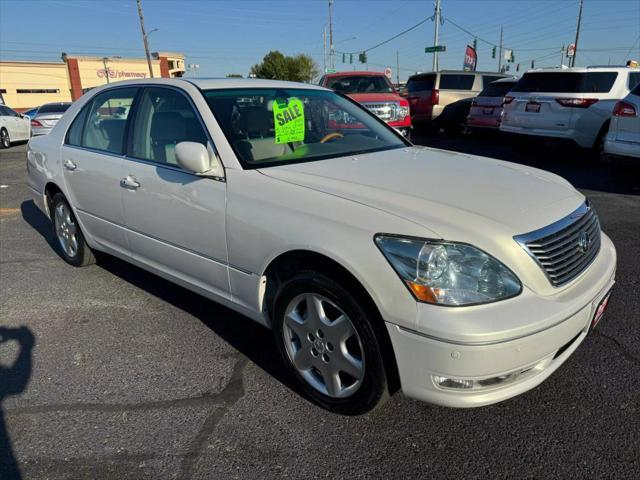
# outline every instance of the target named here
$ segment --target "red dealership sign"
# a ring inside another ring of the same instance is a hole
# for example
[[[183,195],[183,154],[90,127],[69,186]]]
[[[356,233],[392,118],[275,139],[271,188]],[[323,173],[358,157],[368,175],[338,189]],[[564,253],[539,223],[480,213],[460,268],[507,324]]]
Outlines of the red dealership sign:
[[[475,49],[467,44],[463,66],[463,71],[475,71],[477,63],[477,54]]]

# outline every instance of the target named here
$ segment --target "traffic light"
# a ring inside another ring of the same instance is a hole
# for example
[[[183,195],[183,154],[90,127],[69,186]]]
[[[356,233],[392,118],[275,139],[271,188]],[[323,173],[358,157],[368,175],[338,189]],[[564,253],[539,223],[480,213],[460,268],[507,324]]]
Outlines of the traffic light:
[[[477,39],[474,39],[473,42],[473,49],[476,50],[477,50]]]
[[[510,58],[510,62],[513,63],[514,63],[515,57],[513,50],[511,50]]]
[[[367,57],[365,52],[363,52],[359,54],[359,59],[360,63],[367,63]]]
[[[349,63],[352,64],[353,62],[353,54],[350,54],[350,58]]]
[[[342,55],[342,62],[343,64],[346,63],[346,56],[344,52]]]
[[[495,45],[492,49],[492,58],[495,58],[496,56],[496,49]]]
[[[535,62],[533,59],[531,62],[531,69],[534,69],[535,67]]]

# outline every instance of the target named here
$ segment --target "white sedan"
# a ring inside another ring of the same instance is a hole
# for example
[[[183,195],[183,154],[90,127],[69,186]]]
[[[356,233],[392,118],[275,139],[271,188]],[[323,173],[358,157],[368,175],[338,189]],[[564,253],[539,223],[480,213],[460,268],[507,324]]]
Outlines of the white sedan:
[[[29,185],[36,204],[50,217],[62,257],[75,267],[93,263],[93,251],[110,253],[219,302],[273,329],[275,342],[285,363],[311,400],[337,413],[356,414],[372,410],[399,387],[408,396],[444,406],[465,407],[491,404],[518,395],[541,383],[570,356],[604,314],[614,282],[617,255],[588,201],[565,180],[548,172],[486,158],[414,146],[358,104],[323,87],[266,80],[157,79],[116,83],[95,89],[73,104],[49,135],[31,139],[28,150]]]
[[[29,139],[31,135],[30,118],[23,115],[6,106],[0,104],[0,148],[9,148],[13,142],[20,141],[24,141]]]

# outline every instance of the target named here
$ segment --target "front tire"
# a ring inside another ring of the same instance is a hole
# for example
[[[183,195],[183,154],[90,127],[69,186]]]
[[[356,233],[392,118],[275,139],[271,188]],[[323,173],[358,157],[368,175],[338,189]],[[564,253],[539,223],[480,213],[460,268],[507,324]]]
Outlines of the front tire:
[[[80,227],[70,206],[62,193],[56,193],[51,200],[51,213],[53,232],[60,248],[60,253],[63,259],[72,266],[80,267],[95,263],[95,258],[90,248],[87,244],[81,231]]]
[[[1,128],[3,129],[0,129],[0,146],[5,149],[9,149],[11,145],[11,141],[10,136],[8,132],[5,128]]]
[[[273,331],[278,348],[289,370],[299,382],[306,395],[317,404],[330,411],[346,415],[356,415],[368,412],[381,405],[390,395],[380,346],[370,322],[371,316],[353,294],[331,278],[316,272],[302,272],[284,283],[279,290],[274,303]]]

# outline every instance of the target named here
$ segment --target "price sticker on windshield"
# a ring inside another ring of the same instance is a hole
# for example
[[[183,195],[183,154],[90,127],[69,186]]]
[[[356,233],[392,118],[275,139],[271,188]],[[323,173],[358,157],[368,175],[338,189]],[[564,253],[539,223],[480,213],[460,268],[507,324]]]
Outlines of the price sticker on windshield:
[[[305,129],[304,106],[302,101],[296,98],[291,98],[287,100],[276,100],[273,105],[273,110],[275,130],[275,143],[278,144],[303,141],[305,136]]]

